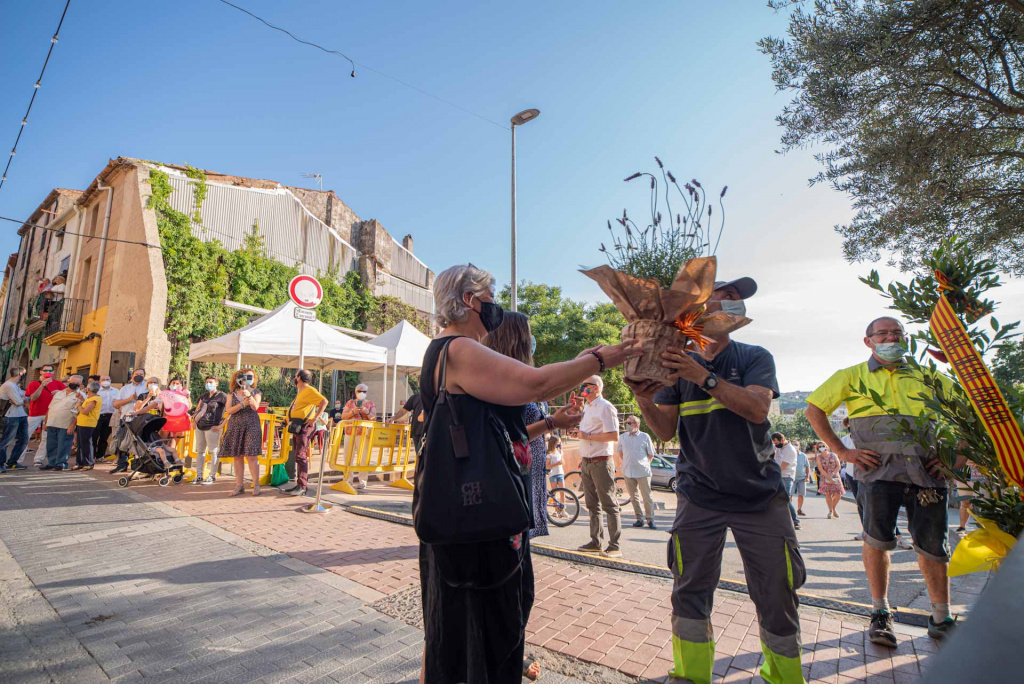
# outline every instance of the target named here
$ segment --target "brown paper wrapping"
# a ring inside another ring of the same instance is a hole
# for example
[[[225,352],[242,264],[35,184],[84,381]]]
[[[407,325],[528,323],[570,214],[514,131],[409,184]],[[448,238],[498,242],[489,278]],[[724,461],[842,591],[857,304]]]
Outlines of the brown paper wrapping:
[[[672,371],[662,366],[661,353],[668,347],[686,348],[688,337],[675,325],[676,321],[687,314],[701,310],[713,293],[717,266],[716,256],[691,259],[682,265],[669,289],[663,289],[657,281],[633,277],[605,265],[582,272],[596,282],[629,322],[622,332],[622,340],[639,339],[643,353],[641,357],[627,360],[623,367],[625,376],[629,380],[655,380],[667,386],[675,382],[668,377]],[[718,311],[698,317],[696,325],[703,326],[703,335],[718,336],[731,332],[750,323],[750,319]]]

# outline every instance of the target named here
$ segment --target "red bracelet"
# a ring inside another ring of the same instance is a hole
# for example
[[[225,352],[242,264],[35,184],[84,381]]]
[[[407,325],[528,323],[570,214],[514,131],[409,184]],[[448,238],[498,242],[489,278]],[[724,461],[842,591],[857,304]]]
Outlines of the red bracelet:
[[[591,350],[589,353],[591,354],[598,360],[600,368],[600,372],[604,372],[606,369],[605,363],[603,357],[599,351],[595,350]]]

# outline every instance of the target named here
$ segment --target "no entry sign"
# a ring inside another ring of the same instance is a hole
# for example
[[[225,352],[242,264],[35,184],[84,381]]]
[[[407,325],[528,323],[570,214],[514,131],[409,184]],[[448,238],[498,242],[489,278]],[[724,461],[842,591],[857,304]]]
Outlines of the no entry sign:
[[[314,277],[307,275],[298,275],[292,279],[289,285],[289,295],[292,301],[298,306],[303,308],[312,309],[316,308],[321,302],[323,297],[323,290],[321,284]]]

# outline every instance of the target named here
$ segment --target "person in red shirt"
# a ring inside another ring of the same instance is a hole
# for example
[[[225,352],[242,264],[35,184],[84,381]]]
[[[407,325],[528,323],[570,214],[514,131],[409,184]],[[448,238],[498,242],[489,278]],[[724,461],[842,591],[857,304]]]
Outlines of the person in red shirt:
[[[41,367],[39,380],[30,382],[26,389],[26,396],[30,400],[28,418],[28,430],[30,437],[44,422],[53,394],[66,388],[65,384],[54,378],[53,366],[49,363]],[[42,465],[46,459],[46,430],[41,432],[40,442],[35,451],[34,463],[37,467]]]

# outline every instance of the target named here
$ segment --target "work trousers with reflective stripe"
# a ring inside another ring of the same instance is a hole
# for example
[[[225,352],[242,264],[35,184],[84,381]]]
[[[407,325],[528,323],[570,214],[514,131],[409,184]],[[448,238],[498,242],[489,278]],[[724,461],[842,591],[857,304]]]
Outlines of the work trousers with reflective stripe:
[[[772,501],[767,510],[750,513],[721,512],[702,508],[690,502],[680,492],[677,502],[677,511],[668,547],[668,561],[674,580],[672,595],[674,668],[671,675],[700,684],[711,684],[714,659],[714,636],[711,621],[714,593],[718,584],[727,529],[731,529],[742,560],[749,593],[757,611],[762,649],[765,659],[759,675],[770,684],[803,684],[797,589],[803,585],[807,575],[789,512],[787,497],[781,494]]]

